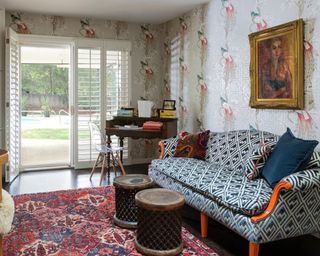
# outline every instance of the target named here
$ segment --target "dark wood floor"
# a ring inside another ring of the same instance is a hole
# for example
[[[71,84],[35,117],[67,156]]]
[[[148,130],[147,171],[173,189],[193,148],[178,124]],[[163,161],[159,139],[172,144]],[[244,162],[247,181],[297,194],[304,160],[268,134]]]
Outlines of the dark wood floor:
[[[89,180],[89,170],[80,170],[66,169],[64,170],[47,170],[23,173],[9,186],[4,186],[13,195],[28,193],[33,193],[78,188],[99,186],[100,172],[95,173],[91,182]],[[212,247],[216,249],[220,256],[244,256],[248,255],[248,241],[213,220],[209,220],[209,224],[208,239],[201,239]],[[294,255],[313,256],[320,256],[320,239],[310,235],[304,236],[260,245],[260,256]],[[200,238],[200,233],[199,212],[190,207],[185,206],[183,213],[185,225],[193,234]],[[147,173],[147,165],[134,165],[126,168],[127,173]],[[103,185],[108,185],[113,183],[114,174],[112,172],[109,179],[104,180]]]

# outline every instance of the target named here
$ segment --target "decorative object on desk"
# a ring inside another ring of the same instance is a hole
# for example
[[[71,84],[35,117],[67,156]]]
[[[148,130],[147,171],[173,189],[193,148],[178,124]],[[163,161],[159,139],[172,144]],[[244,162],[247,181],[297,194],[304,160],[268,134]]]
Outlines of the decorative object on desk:
[[[150,130],[156,130],[160,131],[163,125],[163,123],[162,122],[148,121],[143,124],[143,129]]]
[[[176,110],[162,109],[160,109],[159,112],[160,118],[176,118]]]
[[[176,104],[175,100],[164,100],[163,103],[163,109],[168,110],[173,110],[177,109],[175,107],[175,102]]]
[[[208,130],[206,131],[195,134],[191,134],[187,132],[183,132],[179,134],[180,138],[179,138],[175,152],[174,157],[185,157],[194,158],[202,160],[204,160],[206,153],[206,148],[209,137],[209,135],[210,131]]]
[[[133,117],[134,113],[134,108],[125,108],[121,107],[123,108],[117,110],[117,116],[128,117]]]
[[[249,37],[251,52],[250,77],[251,79],[251,91],[250,106],[256,108],[271,108],[294,109],[303,109],[304,105],[304,70],[303,33],[303,20],[299,19],[291,22],[268,29],[250,34]]]
[[[124,129],[141,129],[143,128],[136,125],[125,125],[123,126],[124,127],[120,126],[117,128]]]
[[[152,117],[157,118],[159,117],[159,109],[158,109],[154,107],[152,109]]]
[[[138,113],[139,117],[151,117],[152,115],[152,109],[153,105],[154,105],[152,101],[144,100],[139,100],[138,103]]]

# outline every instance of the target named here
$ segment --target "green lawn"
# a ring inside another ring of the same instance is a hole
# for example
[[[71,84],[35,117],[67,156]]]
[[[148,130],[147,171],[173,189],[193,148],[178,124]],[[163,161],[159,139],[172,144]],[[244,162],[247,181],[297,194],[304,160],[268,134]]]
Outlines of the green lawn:
[[[22,138],[27,139],[42,139],[61,140],[68,140],[69,138],[69,131],[68,129],[58,128],[54,129],[46,128],[44,129],[27,129],[22,131]],[[79,132],[79,139],[90,139],[90,132],[81,130]]]
[[[27,139],[45,139],[68,140],[69,138],[69,133],[68,129],[51,129],[48,128],[44,129],[31,129],[23,130],[22,133],[22,138]]]

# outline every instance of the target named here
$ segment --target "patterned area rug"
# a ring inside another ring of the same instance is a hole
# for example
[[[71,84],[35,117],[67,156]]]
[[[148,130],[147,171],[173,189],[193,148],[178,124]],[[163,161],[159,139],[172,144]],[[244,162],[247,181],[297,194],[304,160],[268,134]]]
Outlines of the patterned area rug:
[[[14,197],[16,209],[12,232],[4,237],[4,255],[20,255],[29,256],[34,255],[38,256],[47,255],[63,256],[98,255],[128,255],[132,256],[137,255],[142,255],[135,250],[134,245],[135,231],[120,228],[114,225],[112,219],[115,211],[114,194],[114,190],[113,186],[42,193],[20,195]],[[194,255],[218,255],[215,251],[207,246],[184,228],[183,227],[182,232],[184,243],[184,249],[181,255],[189,256]]]

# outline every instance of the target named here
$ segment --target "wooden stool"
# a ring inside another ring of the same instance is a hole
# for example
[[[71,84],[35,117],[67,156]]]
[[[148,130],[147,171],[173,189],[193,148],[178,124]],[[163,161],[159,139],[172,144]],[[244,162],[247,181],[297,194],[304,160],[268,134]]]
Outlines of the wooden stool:
[[[183,244],[181,234],[182,219],[180,210],[183,206],[185,201],[182,195],[174,191],[160,188],[150,189],[138,192],[135,197],[138,210],[138,220],[137,235],[135,241],[136,249],[142,254],[155,256],[172,255],[177,255],[183,250]]]
[[[115,224],[121,227],[128,228],[137,228],[137,207],[135,203],[135,197],[136,193],[144,189],[151,188],[153,185],[153,180],[146,175],[138,174],[130,174],[128,175],[120,176],[115,178],[113,184],[115,187],[115,194],[116,212],[113,218]]]

